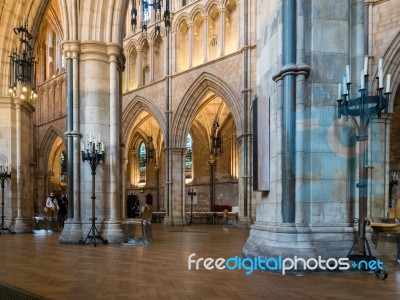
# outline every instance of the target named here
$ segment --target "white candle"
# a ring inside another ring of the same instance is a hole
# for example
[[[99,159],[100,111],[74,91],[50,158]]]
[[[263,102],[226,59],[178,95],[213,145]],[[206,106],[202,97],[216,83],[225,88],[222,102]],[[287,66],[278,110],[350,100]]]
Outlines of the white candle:
[[[347,83],[351,83],[350,72],[350,66],[348,65],[346,65],[346,73]]]
[[[100,142],[101,141],[100,136],[101,138],[100,133],[98,133],[97,137],[97,141]]]
[[[364,89],[365,85],[365,83],[364,70],[361,70],[361,76],[360,74],[361,78],[361,87],[359,88]]]
[[[386,93],[390,93],[391,85],[390,87],[391,83],[391,74],[387,74],[386,79]]]
[[[104,143],[105,142],[101,142],[101,151],[104,152],[105,152]]]
[[[342,95],[342,86],[340,82],[338,85],[338,98],[336,99],[340,100]]]
[[[383,88],[383,71],[382,66],[383,62],[382,58],[379,59],[378,68],[378,88]]]
[[[346,76],[343,76],[343,82],[342,80],[343,84],[342,82],[343,93],[341,94],[346,95],[347,95],[347,89]]]
[[[364,75],[368,75],[368,56],[365,56],[364,61]]]
[[[90,129],[89,140],[89,142],[92,142],[92,133]]]
[[[83,141],[81,141],[81,151],[84,151],[85,147],[85,145]]]

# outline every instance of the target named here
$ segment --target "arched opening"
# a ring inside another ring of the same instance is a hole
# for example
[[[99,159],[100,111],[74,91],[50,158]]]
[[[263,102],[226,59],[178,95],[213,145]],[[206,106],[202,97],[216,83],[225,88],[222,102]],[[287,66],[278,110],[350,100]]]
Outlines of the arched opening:
[[[204,58],[205,60],[204,53],[204,20],[200,13],[197,13],[194,18],[193,25],[193,66],[196,66],[201,64],[204,63]]]
[[[209,59],[212,60],[218,58],[219,49],[221,41],[220,38],[220,34],[218,26],[220,17],[220,14],[218,9],[216,5],[214,5],[211,9],[209,14],[208,23],[208,45]]]
[[[224,100],[213,92],[208,92],[203,98],[190,127],[190,132],[187,136],[187,153],[185,159],[185,173],[186,183],[191,187],[196,186],[199,197],[194,208],[195,211],[221,211],[226,208],[230,211],[234,206],[238,206],[238,178],[237,174],[238,166],[238,146],[236,142],[236,131],[235,124],[230,111]],[[186,209],[190,210],[189,205]],[[192,176],[190,179],[190,170]]]
[[[178,63],[178,72],[188,69],[189,65],[189,27],[186,21],[187,20],[183,20],[180,25],[178,31]]]
[[[46,176],[47,174],[47,195],[51,192],[55,192],[56,196],[66,191],[68,182],[67,181],[66,155],[66,149],[61,138],[57,137],[54,141],[50,149],[48,158]]]
[[[138,184],[143,185],[146,183],[146,146],[144,141],[142,141],[139,146],[138,153],[139,151],[139,179]]]
[[[225,41],[225,53],[228,54],[238,50],[239,43],[239,31],[240,25],[239,10],[237,6],[237,0],[228,0],[226,4],[227,10],[225,14]]]
[[[186,146],[187,151],[185,157],[185,175],[186,183],[188,183],[192,181],[193,177],[193,142],[192,135],[189,133],[188,132]]]

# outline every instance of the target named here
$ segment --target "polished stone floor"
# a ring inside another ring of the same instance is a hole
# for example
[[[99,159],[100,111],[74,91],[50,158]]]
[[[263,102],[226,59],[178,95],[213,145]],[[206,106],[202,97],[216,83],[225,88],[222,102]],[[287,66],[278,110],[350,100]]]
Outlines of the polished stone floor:
[[[361,271],[300,273],[285,275],[257,270],[247,276],[245,270],[207,270],[203,267],[199,270],[188,270],[188,255],[196,253],[195,258],[227,258],[241,255],[241,249],[250,231],[233,227],[224,228],[220,225],[196,225],[181,227],[171,227],[153,223],[154,242],[144,247],[128,245],[71,245],[60,245],[58,241],[59,233],[48,233],[39,230],[34,234],[4,234],[0,236],[0,282],[12,287],[40,296],[46,299],[237,299],[400,299],[400,271],[390,269],[388,280],[378,280],[372,272]]]

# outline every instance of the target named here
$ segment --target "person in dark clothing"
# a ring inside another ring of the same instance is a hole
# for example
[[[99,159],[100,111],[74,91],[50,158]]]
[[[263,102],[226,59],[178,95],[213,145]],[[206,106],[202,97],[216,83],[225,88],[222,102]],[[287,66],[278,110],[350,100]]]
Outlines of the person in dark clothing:
[[[64,227],[64,224],[66,217],[68,209],[68,201],[65,195],[66,194],[62,194],[60,200],[58,201],[59,205],[58,221],[60,227]]]

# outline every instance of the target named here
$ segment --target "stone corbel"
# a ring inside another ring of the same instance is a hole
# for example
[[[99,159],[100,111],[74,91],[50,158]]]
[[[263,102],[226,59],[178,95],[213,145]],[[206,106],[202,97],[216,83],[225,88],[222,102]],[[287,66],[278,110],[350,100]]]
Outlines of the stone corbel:
[[[311,69],[309,65],[302,63],[296,65],[294,64],[286,65],[282,67],[280,71],[276,74],[272,76],[272,79],[276,82],[282,80],[284,76],[289,75],[299,75],[301,74],[306,76],[309,74],[310,70]]]

